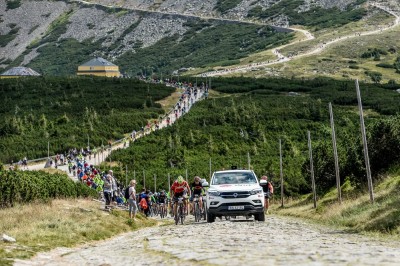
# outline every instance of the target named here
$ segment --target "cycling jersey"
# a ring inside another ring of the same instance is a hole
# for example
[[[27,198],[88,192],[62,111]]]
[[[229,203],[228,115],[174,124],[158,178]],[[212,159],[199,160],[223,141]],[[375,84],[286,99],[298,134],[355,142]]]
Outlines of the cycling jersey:
[[[195,183],[197,182],[193,182],[191,185],[191,187],[194,195],[195,194],[200,196],[202,193],[203,187],[201,182]]]
[[[188,183],[185,181],[183,181],[180,185],[176,180],[171,187],[171,192],[172,190],[174,194],[180,193],[184,194],[183,193],[186,187],[187,191],[188,190],[190,189]]]

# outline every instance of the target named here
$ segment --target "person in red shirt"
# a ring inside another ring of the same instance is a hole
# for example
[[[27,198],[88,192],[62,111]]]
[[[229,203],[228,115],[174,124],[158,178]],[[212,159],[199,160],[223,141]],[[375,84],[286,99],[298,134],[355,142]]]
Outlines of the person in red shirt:
[[[189,198],[191,193],[189,185],[183,178],[182,176],[178,176],[177,180],[172,184],[171,189],[171,197],[175,203],[176,202],[177,202],[179,197],[183,197],[185,198],[184,202],[186,210],[187,208],[187,201],[185,197],[187,196],[187,193],[189,193]],[[176,215],[177,208],[177,204],[174,204],[174,215]]]

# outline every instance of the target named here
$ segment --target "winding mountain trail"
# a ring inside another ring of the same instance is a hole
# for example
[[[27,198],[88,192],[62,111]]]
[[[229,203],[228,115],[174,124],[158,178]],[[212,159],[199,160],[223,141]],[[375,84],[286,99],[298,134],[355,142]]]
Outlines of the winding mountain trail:
[[[321,43],[316,47],[307,52],[288,57],[279,52],[284,48],[293,44],[294,43],[289,43],[276,48],[272,49],[272,53],[276,55],[277,59],[275,60],[257,63],[254,63],[242,66],[221,70],[212,71],[200,74],[204,76],[208,77],[225,75],[234,73],[247,72],[255,68],[263,67],[273,65],[298,59],[304,57],[320,53],[321,52],[333,44],[345,41],[353,38],[357,38],[365,36],[380,34],[396,27],[400,24],[400,15],[386,7],[376,3],[370,3],[370,5],[380,9],[395,17],[395,19],[393,23],[384,27],[374,30],[370,31],[360,32],[353,34],[344,36],[325,42]],[[290,28],[296,31],[302,32],[307,38],[296,42],[304,42],[315,38],[311,33],[305,30]]]
[[[120,235],[112,239],[88,244],[74,248],[57,248],[49,252],[39,254],[31,260],[24,261],[20,260],[15,262],[14,266],[29,265],[53,266],[76,265],[196,265],[341,265],[400,265],[400,251],[397,242],[387,242],[371,239],[363,236],[325,227],[308,224],[299,220],[268,215],[265,222],[256,222],[252,220],[236,219],[229,221],[217,219],[216,223],[194,223],[191,217],[184,225],[173,225],[152,227]]]

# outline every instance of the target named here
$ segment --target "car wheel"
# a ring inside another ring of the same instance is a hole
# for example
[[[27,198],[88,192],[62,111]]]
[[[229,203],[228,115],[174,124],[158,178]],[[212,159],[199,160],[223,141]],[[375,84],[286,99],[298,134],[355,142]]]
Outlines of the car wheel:
[[[259,221],[263,221],[261,222],[265,221],[265,213],[263,212],[261,212],[254,215],[255,220]]]
[[[212,213],[207,212],[207,221],[208,223],[212,223],[215,222],[215,215],[211,214]]]

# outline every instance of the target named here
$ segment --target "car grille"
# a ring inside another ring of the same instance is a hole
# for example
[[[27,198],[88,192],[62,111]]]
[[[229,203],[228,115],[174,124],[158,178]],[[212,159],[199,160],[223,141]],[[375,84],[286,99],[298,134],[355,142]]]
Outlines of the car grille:
[[[235,199],[236,198],[246,198],[250,196],[250,193],[247,191],[242,191],[238,192],[223,192],[219,195],[223,198]]]

